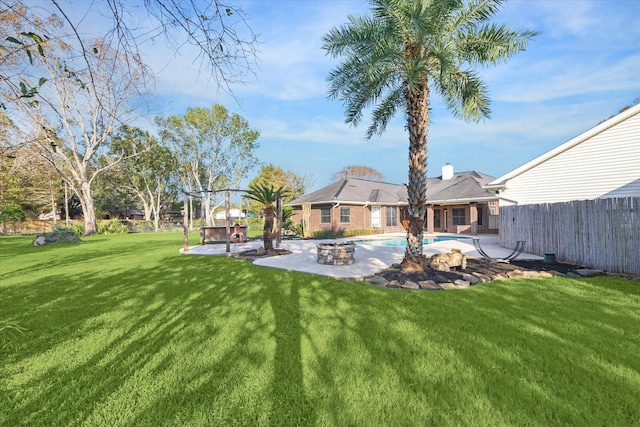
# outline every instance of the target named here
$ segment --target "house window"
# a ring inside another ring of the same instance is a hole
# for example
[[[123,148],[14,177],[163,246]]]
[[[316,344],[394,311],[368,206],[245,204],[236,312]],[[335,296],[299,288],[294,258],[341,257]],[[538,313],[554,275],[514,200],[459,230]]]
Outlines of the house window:
[[[466,223],[465,212],[465,208],[453,208],[452,211],[452,223],[454,226],[461,225],[465,225]]]
[[[376,229],[381,228],[381,207],[379,206],[372,206],[371,209],[371,222],[372,228]]]
[[[340,222],[343,223],[350,223],[350,208],[340,208]]]
[[[320,211],[320,223],[323,224],[330,224],[331,222],[331,212],[330,208],[321,208]]]
[[[398,225],[397,211],[397,207],[387,206],[386,209],[386,226],[389,227],[394,227]]]
[[[433,211],[433,214],[434,228],[441,228],[441,215],[440,217],[441,211],[438,209],[437,209]]]
[[[477,207],[477,224],[478,226],[482,226],[483,224],[483,208],[481,207]]]

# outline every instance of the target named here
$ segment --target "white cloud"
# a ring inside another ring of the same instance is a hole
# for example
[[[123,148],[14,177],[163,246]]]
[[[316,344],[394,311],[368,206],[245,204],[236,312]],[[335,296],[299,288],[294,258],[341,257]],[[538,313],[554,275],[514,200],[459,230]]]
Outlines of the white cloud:
[[[429,130],[429,161],[436,176],[441,162],[452,161],[457,170],[475,170],[498,175],[563,142],[605,119],[640,95],[640,55],[637,48],[640,40],[640,2],[635,0],[586,1],[582,0],[527,0],[507,2],[497,21],[509,23],[513,28],[542,30],[542,34],[531,41],[526,52],[520,53],[507,63],[479,71],[488,83],[494,111],[493,119],[481,124],[468,124],[451,116],[434,96],[432,120]],[[344,123],[344,113],[340,102],[326,100],[328,72],[339,63],[324,55],[321,38],[332,27],[346,23],[348,14],[368,13],[369,3],[365,0],[297,0],[273,2],[243,0],[239,5],[252,16],[249,23],[262,40],[259,49],[259,66],[254,77],[248,77],[246,85],[232,88],[240,103],[217,89],[216,82],[207,80],[207,76],[193,60],[199,52],[188,45],[181,48],[179,57],[169,50],[147,49],[151,66],[159,71],[158,88],[181,114],[186,107],[220,103],[246,117],[252,126],[260,130],[266,159],[275,159],[282,163],[305,164],[319,176],[318,170],[338,162],[348,164],[360,160],[383,166],[389,176],[393,173],[405,174],[408,140],[401,113],[389,126],[385,134],[368,141],[363,138],[371,119],[365,114],[361,125],[355,129]],[[309,163],[310,153],[317,157]]]
[[[540,12],[544,14],[547,28],[551,29],[559,33],[566,32],[573,34],[583,34],[595,26],[598,22],[597,16],[592,13],[593,6],[592,2],[572,0],[564,0],[562,1],[542,1],[537,3],[540,9]]]
[[[529,102],[542,102],[570,96],[592,94],[614,91],[631,90],[638,87],[638,75],[640,75],[640,53],[619,58],[604,57],[583,59],[584,62],[578,63],[559,58],[542,61],[532,65],[526,75],[518,74],[514,75],[508,80],[497,81],[489,83],[492,93],[492,98],[497,101],[528,103]]]

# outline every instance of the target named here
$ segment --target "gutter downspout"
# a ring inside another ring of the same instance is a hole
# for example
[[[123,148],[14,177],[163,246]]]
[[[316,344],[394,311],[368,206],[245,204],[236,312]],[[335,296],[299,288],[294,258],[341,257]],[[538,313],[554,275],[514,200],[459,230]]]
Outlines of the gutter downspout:
[[[367,200],[364,205],[363,208],[363,229],[367,228],[366,227],[365,224],[366,210],[369,204],[369,201]],[[371,220],[369,217],[369,222],[371,222]]]

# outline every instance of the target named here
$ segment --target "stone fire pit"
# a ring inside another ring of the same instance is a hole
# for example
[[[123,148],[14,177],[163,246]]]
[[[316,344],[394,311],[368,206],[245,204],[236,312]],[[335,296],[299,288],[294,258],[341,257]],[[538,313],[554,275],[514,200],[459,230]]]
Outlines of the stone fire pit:
[[[317,245],[317,262],[321,264],[330,265],[349,265],[355,263],[355,243],[351,242],[345,242],[341,243],[322,243]]]

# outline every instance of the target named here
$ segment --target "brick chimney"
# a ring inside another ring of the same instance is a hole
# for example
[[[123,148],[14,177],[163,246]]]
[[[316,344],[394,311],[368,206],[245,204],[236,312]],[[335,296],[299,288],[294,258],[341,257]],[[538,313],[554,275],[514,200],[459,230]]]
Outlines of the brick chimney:
[[[452,178],[454,174],[453,166],[449,163],[446,163],[442,168],[442,180],[448,180]]]

